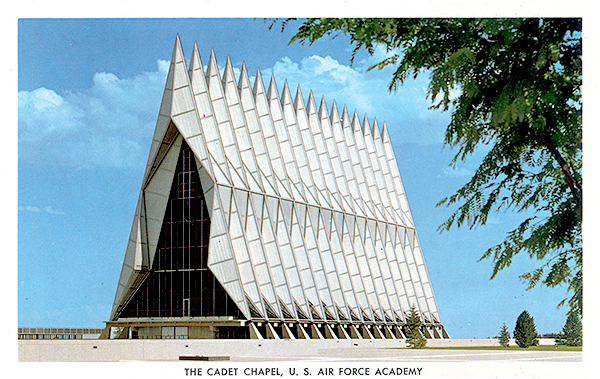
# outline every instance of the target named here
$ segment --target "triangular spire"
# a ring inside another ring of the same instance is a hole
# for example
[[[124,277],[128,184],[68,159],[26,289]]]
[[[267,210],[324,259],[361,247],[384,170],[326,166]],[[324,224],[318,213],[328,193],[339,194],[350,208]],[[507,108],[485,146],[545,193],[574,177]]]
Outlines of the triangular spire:
[[[383,142],[385,143],[390,141],[390,138],[388,130],[386,123],[384,123],[382,127],[381,135],[382,141]]]
[[[181,44],[177,35],[175,42],[170,63],[166,82],[161,101],[158,117],[155,128],[152,142],[143,181],[145,184],[153,171],[157,167],[156,163],[162,159],[166,150],[162,143],[167,136],[167,130],[169,129],[173,97],[173,84],[175,73],[175,68],[176,58],[178,55],[177,51],[181,49]]]
[[[230,57],[228,56],[227,55],[227,59],[222,80],[224,86],[228,83],[232,81],[234,81],[233,82],[235,86],[235,77],[231,63]]]
[[[319,118],[322,119],[326,118],[330,115],[327,114],[327,106],[326,101],[324,96],[322,96],[319,108]],[[311,94],[312,96],[312,92],[311,90]]]
[[[290,103],[292,102],[288,84],[287,79],[286,81],[285,79],[284,86],[282,93],[281,103],[283,104]]]
[[[262,75],[259,68],[257,71],[253,89],[253,93],[256,98],[257,93],[263,92],[264,93],[265,91],[264,82],[262,78]]]
[[[301,110],[305,107],[302,93],[300,84],[299,86],[298,84],[295,100],[294,103],[294,108],[295,108],[297,112]]]
[[[189,72],[190,81],[192,85],[192,90],[195,96],[208,91],[208,86],[206,82],[206,78],[204,73],[203,64],[201,60],[196,41],[194,47],[190,61]],[[207,106],[201,107],[198,110],[200,119],[202,119],[213,113],[211,109],[210,111]]]
[[[172,90],[178,89],[182,85],[189,84],[187,83],[183,83],[188,81],[187,77],[181,75],[182,71],[185,72],[187,71],[186,63],[181,44],[179,38],[177,38],[173,52],[171,64],[174,69],[173,72],[174,79]]]
[[[238,81],[238,91],[240,91],[241,93],[242,88],[246,87],[250,88],[250,81],[249,79],[245,62],[242,62],[242,66],[240,74]]]
[[[273,100],[275,98],[279,99],[279,96],[276,83],[275,80],[274,75],[271,75],[271,78],[268,91],[267,93],[267,97],[269,100]]]
[[[201,165],[205,168],[211,179],[214,183],[214,174],[212,165],[206,144],[206,131],[210,129],[211,123],[214,123],[214,113],[211,104],[204,99],[208,99],[208,86],[204,73],[203,66],[198,49],[197,43],[195,41],[188,72],[192,95],[195,101],[196,114],[200,121],[200,132],[193,133],[191,139],[187,141],[194,152],[203,150],[202,154],[196,154],[196,158],[200,159]],[[205,181],[203,185],[208,185]]]
[[[177,33],[176,38],[175,46],[173,51],[172,60],[176,62],[185,61],[184,59],[183,50],[182,48],[180,39],[178,34]]]
[[[342,113],[342,125],[343,127],[350,126],[350,118],[346,106],[344,106]],[[335,103],[334,104],[335,106]]]
[[[213,49],[210,57],[207,72],[209,91],[211,101],[212,101],[217,123],[214,135],[222,141],[224,157],[221,163],[229,168],[230,177],[233,181],[232,184],[241,188],[247,188],[247,183],[235,135],[233,128],[238,125],[232,124],[230,112],[240,110],[237,108],[228,108],[237,103],[236,96],[239,98],[230,59],[227,60],[226,66],[224,72],[223,79],[221,80],[219,68],[216,60],[216,56]],[[228,99],[233,103],[229,104],[225,98],[225,88],[224,84],[228,84],[229,89],[234,95]]]
[[[312,90],[311,90],[309,94],[309,98],[307,104],[307,114],[317,113],[316,112],[316,106],[314,96]]]
[[[334,99],[332,106],[332,108],[330,114],[330,118],[333,124],[336,121],[340,121],[340,115],[339,111],[337,107],[336,101]],[[334,117],[335,115],[335,119]]]
[[[192,77],[191,73],[196,70],[201,70],[202,73],[203,71],[203,67],[198,49],[197,43],[198,42],[194,41],[194,45],[189,67],[190,78]]]
[[[362,127],[364,137],[369,136],[371,135],[370,131],[370,127],[368,121],[367,115],[365,114]]]
[[[356,109],[353,114],[352,127],[354,131],[360,131],[361,127],[358,115]]]
[[[208,65],[206,74],[207,82],[208,82],[210,87],[211,81],[210,83],[210,78],[212,78],[215,76],[220,79],[219,69],[214,51],[214,49],[211,49],[211,52]]]
[[[376,140],[377,140],[381,139],[381,135],[379,129],[378,124],[376,119],[374,119],[372,130],[373,139]]]

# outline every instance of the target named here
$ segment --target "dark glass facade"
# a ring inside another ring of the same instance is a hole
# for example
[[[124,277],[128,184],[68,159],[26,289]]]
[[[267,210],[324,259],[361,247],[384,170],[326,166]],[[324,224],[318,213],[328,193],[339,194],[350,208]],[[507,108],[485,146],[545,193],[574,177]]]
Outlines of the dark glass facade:
[[[187,144],[183,141],[168,202],[155,258],[150,272],[131,300],[120,315],[121,318],[134,317],[233,316],[243,318],[242,314],[207,266],[210,220],[193,153]]]

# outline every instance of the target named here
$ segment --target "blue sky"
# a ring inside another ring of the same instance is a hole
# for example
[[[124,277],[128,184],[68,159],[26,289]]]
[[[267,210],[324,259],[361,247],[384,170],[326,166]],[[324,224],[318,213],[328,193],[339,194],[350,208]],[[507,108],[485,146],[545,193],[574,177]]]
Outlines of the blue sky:
[[[430,110],[426,97],[427,75],[423,74],[391,94],[387,91],[390,69],[367,71],[368,67],[386,56],[380,49],[372,57],[361,51],[351,66],[348,38],[325,39],[310,45],[288,44],[294,26],[283,32],[258,19],[20,19],[18,27],[18,326],[101,327],[109,317],[123,258],[176,34],[180,36],[188,60],[195,40],[205,64],[213,48],[222,69],[228,54],[238,74],[243,60],[252,76],[259,67],[265,81],[273,74],[281,90],[286,79],[293,90],[300,84],[307,100],[309,91],[339,104],[388,126],[443,322],[452,338],[483,338],[496,336],[504,322],[512,330],[518,315],[525,309],[534,317],[539,333],[559,332],[564,324],[567,308],[555,308],[566,295],[566,287],[527,289],[518,276],[539,266],[523,255],[491,281],[492,261],[477,262],[486,249],[502,241],[523,216],[508,212],[495,214],[484,227],[437,233],[437,228],[452,212],[434,205],[460,187],[477,166],[481,153],[454,169],[448,167],[454,151],[441,142],[451,114]]]

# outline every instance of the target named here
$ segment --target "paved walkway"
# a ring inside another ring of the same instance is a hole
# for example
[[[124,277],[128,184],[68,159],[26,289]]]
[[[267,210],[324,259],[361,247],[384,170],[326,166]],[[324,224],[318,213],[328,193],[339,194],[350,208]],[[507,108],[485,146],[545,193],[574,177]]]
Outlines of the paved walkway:
[[[486,361],[509,362],[582,362],[582,352],[546,351],[523,351],[501,350],[494,351],[486,350],[448,350],[428,349],[420,350],[398,349],[329,349],[318,356],[300,356],[270,357],[245,355],[236,357],[231,357],[231,361],[310,361],[333,362],[471,362]]]

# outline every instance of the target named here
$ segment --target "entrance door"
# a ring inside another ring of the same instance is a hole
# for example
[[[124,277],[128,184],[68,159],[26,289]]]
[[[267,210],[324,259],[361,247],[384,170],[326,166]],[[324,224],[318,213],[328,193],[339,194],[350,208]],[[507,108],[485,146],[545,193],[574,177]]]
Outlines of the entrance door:
[[[188,298],[184,298],[183,301],[183,316],[185,317],[189,317],[190,315],[190,299]]]
[[[162,339],[174,339],[175,337],[175,327],[171,327],[173,326],[169,327],[162,327]]]

